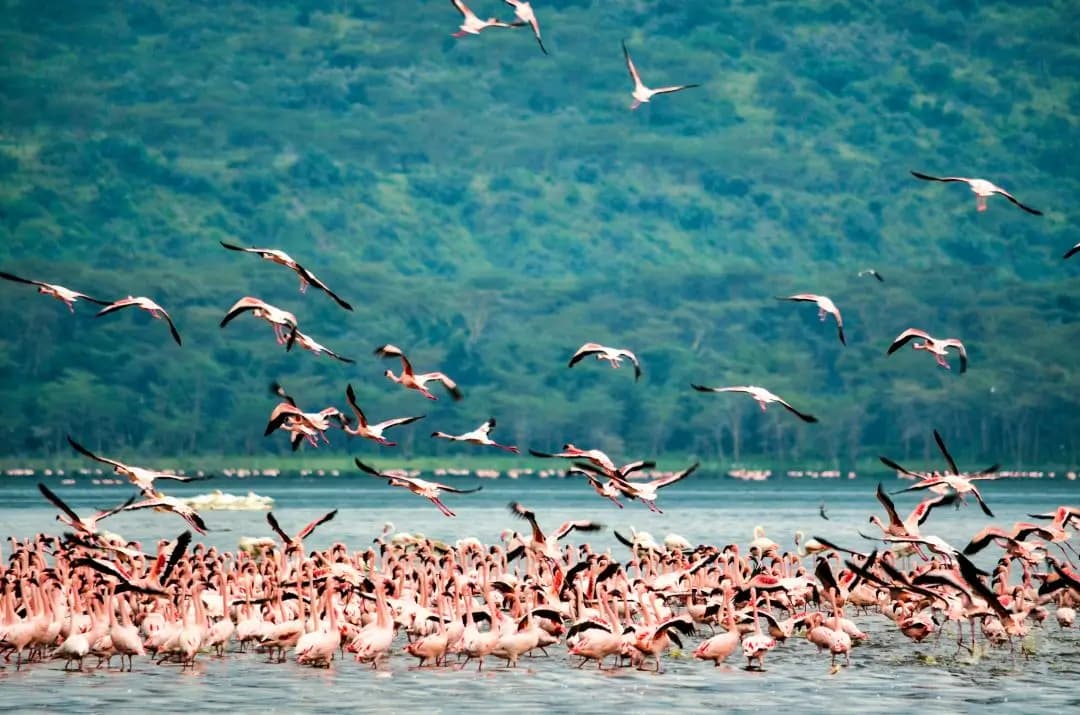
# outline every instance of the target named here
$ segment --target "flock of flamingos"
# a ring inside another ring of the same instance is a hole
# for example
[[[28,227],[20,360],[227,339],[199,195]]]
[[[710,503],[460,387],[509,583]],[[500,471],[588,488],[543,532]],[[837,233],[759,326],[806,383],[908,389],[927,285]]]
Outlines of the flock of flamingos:
[[[970,495],[989,518],[994,516],[976,483],[998,477],[996,466],[975,473],[961,473],[940,436],[934,433],[947,467],[929,472],[912,471],[883,456],[884,464],[915,480],[906,490],[931,494],[903,518],[880,484],[875,492],[886,518],[869,517],[881,529],[873,550],[858,551],[818,537],[786,550],[757,529],[749,545],[695,545],[673,535],[660,544],[636,533],[621,555],[563,542],[572,534],[602,528],[591,521],[570,521],[545,531],[542,514],[514,501],[508,515],[529,524],[522,534],[508,530],[496,545],[470,538],[448,545],[405,533],[382,535],[376,548],[353,552],[343,543],[308,553],[303,539],[335,517],[334,510],[291,534],[268,512],[268,527],[277,538],[249,540],[233,553],[193,544],[191,530],[147,548],[102,530],[102,521],[120,512],[141,509],[175,513],[201,534],[207,529],[203,517],[186,503],[159,490],[163,480],[192,480],[100,456],[69,436],[71,447],[88,459],[106,464],[138,488],[138,495],[111,509],[81,517],[43,483],[39,490],[58,510],[64,533],[13,541],[3,579],[0,649],[15,670],[59,658],[68,670],[92,665],[131,670],[150,661],[194,667],[200,658],[236,657],[236,652],[259,651],[269,660],[326,668],[345,656],[378,668],[392,657],[412,656],[423,667],[483,667],[486,660],[514,668],[521,657],[561,648],[574,666],[663,668],[665,653],[693,637],[693,657],[718,665],[737,654],[749,668],[764,668],[768,654],[798,647],[784,641],[806,638],[838,672],[865,635],[853,618],[887,619],[895,625],[895,638],[919,641],[951,631],[958,648],[1011,647],[1052,614],[1062,629],[1073,626],[1080,585],[1070,538],[1080,524],[1080,508],[1061,506],[1033,516],[1036,522],[987,527],[959,548],[922,531],[941,505],[960,507]],[[660,491],[690,476],[698,466],[644,480],[652,462],[618,464],[603,452],[567,444],[556,452],[529,451],[536,457],[570,460],[567,468],[620,508],[634,500],[657,512]],[[316,447],[332,428],[392,448],[386,431],[424,419],[420,414],[370,423],[351,385],[345,391],[351,415],[334,407],[308,413],[279,385],[273,386],[281,401],[271,412],[265,434],[285,431],[295,450],[306,442]],[[254,297],[243,297],[226,312],[221,328],[245,312],[271,324],[277,344],[353,363],[300,330],[297,316]],[[31,284],[71,308],[81,299],[103,305],[99,316],[136,306],[165,321],[177,345],[183,340],[167,312],[150,298],[130,296],[110,303],[64,287],[0,272],[6,280]],[[461,387],[444,371],[417,372],[403,350],[387,343],[375,355],[400,362],[400,371],[386,370],[386,378],[435,401],[429,386],[439,385],[455,400],[462,399]],[[440,495],[474,492],[357,461],[360,471],[426,498],[448,517],[455,516]],[[459,0],[451,0],[463,17],[459,36],[527,24],[546,55],[538,21],[528,2],[512,0],[516,21],[481,20]],[[932,355],[943,368],[954,349],[963,373],[968,359],[963,343],[910,328],[887,347],[889,355],[907,343]],[[349,311],[353,307],[282,250],[222,244],[226,249],[256,255],[296,272],[303,290],[313,285]],[[633,351],[586,342],[569,359],[569,368],[590,357],[618,366],[628,360],[639,379],[642,368]],[[912,174],[922,180],[968,183],[983,211],[990,196],[1002,196],[1030,214],[1040,214],[988,180]],[[774,402],[809,424],[818,420],[760,386],[694,386],[700,392],[745,392],[764,408]],[[457,434],[435,431],[432,437],[518,452],[518,447],[493,441],[493,417],[472,431]],[[624,43],[625,63],[634,83],[632,107],[696,85],[650,88],[644,85]],[[822,320],[832,315],[842,344],[847,345],[840,310],[828,297],[805,292],[782,299],[816,304]],[[986,572],[968,558],[991,547],[999,558]]]

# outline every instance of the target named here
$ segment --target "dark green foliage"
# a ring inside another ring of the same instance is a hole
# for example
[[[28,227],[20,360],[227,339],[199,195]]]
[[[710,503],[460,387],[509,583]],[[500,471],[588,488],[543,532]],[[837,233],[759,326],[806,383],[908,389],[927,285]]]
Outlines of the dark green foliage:
[[[1059,258],[1079,238],[1068,214],[1079,188],[1075,35],[1069,4],[770,2],[630,5],[589,0],[535,4],[551,56],[541,55],[528,30],[494,30],[455,41],[459,17],[449,3],[14,1],[5,6],[0,91],[0,270],[62,284],[104,300],[146,294],[170,310],[186,342],[177,349],[162,324],[135,310],[95,319],[93,305],[77,304],[76,315],[25,286],[0,282],[0,385],[7,410],[0,432],[0,457],[68,455],[65,432],[113,455],[289,454],[284,436],[260,436],[273,403],[266,386],[277,378],[309,409],[342,406],[348,381],[373,419],[427,412],[425,427],[400,436],[405,455],[470,456],[476,452],[425,438],[428,428],[463,432],[495,414],[501,441],[552,450],[568,440],[623,456],[852,465],[884,452],[899,459],[929,457],[934,426],[967,461],[1074,465],[1080,458],[1079,261]],[[358,363],[349,366],[276,346],[268,326],[246,316],[219,330],[227,306],[250,294],[297,313],[305,333]],[[430,403],[387,382],[371,349],[388,341],[405,348],[419,371],[443,369],[461,383],[466,399]],[[908,348],[886,359],[889,340],[909,325],[965,340],[972,368],[961,377]],[[220,249],[220,241],[285,249],[357,308],[348,314],[279,266]],[[1047,214],[1032,218],[998,197],[980,214],[965,186],[918,183],[907,170],[990,178]],[[764,414],[743,395],[699,395],[689,383],[765,385],[822,421],[806,427],[775,406]],[[649,85],[695,82],[703,86],[628,111],[631,86],[618,44],[624,37]],[[570,370],[565,361],[585,340],[632,348],[643,362],[643,381],[590,359]],[[809,307],[774,300],[795,291],[828,294],[845,313],[847,349]],[[320,452],[345,455],[345,437],[335,432]],[[508,16],[508,8],[489,0],[474,10]],[[871,266],[887,277],[884,284],[856,273]]]

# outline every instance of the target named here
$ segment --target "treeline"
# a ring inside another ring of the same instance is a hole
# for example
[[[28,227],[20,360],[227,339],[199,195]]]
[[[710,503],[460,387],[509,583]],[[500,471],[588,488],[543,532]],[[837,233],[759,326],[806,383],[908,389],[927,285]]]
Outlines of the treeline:
[[[13,2],[1,22],[8,61],[0,71],[0,270],[62,284],[104,299],[147,294],[169,309],[185,339],[181,349],[144,314],[92,318],[94,306],[79,304],[75,314],[17,284],[0,284],[0,387],[7,410],[0,428],[0,457],[67,455],[66,433],[113,455],[286,454],[284,440],[261,437],[278,379],[308,409],[344,405],[345,384],[352,382],[369,417],[427,413],[427,420],[399,435],[403,454],[469,454],[426,437],[432,429],[464,432],[494,414],[502,440],[548,450],[571,440],[629,458],[671,456],[849,465],[882,452],[899,458],[934,458],[930,433],[935,426],[971,465],[1075,465],[1079,460],[1077,266],[1058,257],[1079,238],[1066,210],[1080,185],[1075,169],[1080,93],[1068,3],[1028,6],[915,2],[887,8],[818,3],[645,4],[636,9],[591,2],[536,4],[551,57],[542,55],[527,32],[496,31],[454,41],[459,18],[449,3],[241,2],[216,3],[106,2],[82,4]],[[217,328],[227,307],[250,294],[297,313],[305,333],[358,362],[352,367],[275,346],[268,326],[245,319]],[[386,382],[372,348],[387,341],[405,348],[419,370],[443,369],[461,383],[466,400],[430,402]],[[910,350],[885,358],[890,339],[911,325],[966,341],[972,367],[963,377]],[[316,291],[300,296],[288,270],[220,249],[218,240],[286,249],[357,308],[348,314]],[[998,198],[981,214],[963,185],[927,185],[910,178],[908,169],[990,177],[1047,214],[1033,218]],[[746,396],[696,394],[689,383],[764,385],[822,421],[805,427],[775,405],[763,414]],[[702,87],[628,111],[630,83],[618,47],[624,36],[647,83],[700,82]],[[645,378],[589,361],[568,371],[565,360],[589,340],[636,350]],[[795,291],[828,294],[844,312],[848,348],[810,307],[774,300]],[[857,274],[873,266],[886,282]]]

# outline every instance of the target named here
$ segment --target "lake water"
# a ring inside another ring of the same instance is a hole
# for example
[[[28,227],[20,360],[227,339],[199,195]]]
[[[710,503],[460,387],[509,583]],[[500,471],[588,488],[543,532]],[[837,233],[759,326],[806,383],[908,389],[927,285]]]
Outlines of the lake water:
[[[746,672],[735,655],[720,670],[685,656],[668,656],[663,675],[623,669],[611,673],[575,669],[562,645],[551,649],[551,658],[525,658],[517,669],[501,669],[490,658],[484,670],[414,669],[415,660],[402,654],[403,635],[387,668],[375,671],[346,657],[327,671],[314,671],[292,663],[266,664],[264,655],[232,653],[222,660],[203,654],[193,673],[137,659],[134,674],[101,670],[83,674],[62,672],[60,662],[0,670],[0,708],[24,712],[103,712],[187,709],[196,712],[446,712],[510,710],[517,712],[652,712],[721,709],[736,712],[943,712],[1064,712],[1080,705],[1080,692],[1071,679],[1080,674],[1076,631],[1061,632],[1052,618],[1029,635],[1030,659],[997,649],[975,659],[964,650],[957,656],[952,629],[937,643],[912,644],[879,614],[854,617],[871,639],[852,653],[852,666],[830,676],[829,659],[801,638],[792,639],[769,654],[766,672]],[[696,543],[749,543],[755,524],[788,549],[796,529],[860,549],[872,547],[857,532],[874,533],[867,516],[883,513],[874,496],[874,478],[823,480],[777,478],[752,483],[698,474],[662,492],[659,503],[665,514],[653,514],[637,503],[620,510],[574,479],[453,479],[457,486],[483,485],[480,494],[445,496],[457,518],[446,518],[424,500],[365,476],[303,477],[292,475],[169,485],[168,492],[182,497],[217,489],[240,495],[250,490],[276,499],[273,512],[290,533],[331,508],[339,508],[338,516],[304,541],[308,548],[323,548],[336,540],[365,549],[389,520],[397,531],[417,532],[449,542],[470,535],[492,543],[503,530],[528,527],[508,513],[506,504],[514,499],[533,509],[546,530],[567,519],[592,518],[609,526],[603,532],[578,536],[625,559],[629,552],[612,537],[612,528],[629,535],[632,526],[659,539],[673,531]],[[1031,513],[1076,503],[1080,485],[1061,479],[986,482],[982,491],[997,518],[991,521],[973,505],[935,510],[922,530],[960,546],[989,522],[1007,526]],[[87,477],[76,476],[77,485],[63,486],[58,477],[9,477],[0,482],[0,534],[24,537],[42,531],[59,533],[54,510],[38,493],[36,483],[43,480],[77,511],[119,503],[132,493],[129,486],[92,486]],[[212,531],[202,542],[232,549],[240,536],[273,536],[262,512],[211,511],[203,514]],[[176,516],[145,511],[124,513],[107,521],[108,528],[145,544],[180,533],[186,525]],[[894,496],[902,516],[918,502],[918,494]],[[889,476],[882,480],[889,491],[908,485]],[[980,563],[986,566],[998,553],[988,548]],[[825,501],[829,521],[817,515],[820,501]],[[688,654],[699,639],[685,639]]]

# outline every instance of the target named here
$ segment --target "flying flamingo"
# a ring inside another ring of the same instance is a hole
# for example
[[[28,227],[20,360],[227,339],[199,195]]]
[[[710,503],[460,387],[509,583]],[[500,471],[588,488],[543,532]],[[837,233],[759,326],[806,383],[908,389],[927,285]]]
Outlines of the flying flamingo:
[[[396,443],[388,440],[383,436],[384,431],[390,428],[407,424],[423,419],[425,415],[395,418],[374,424],[369,424],[363,412],[358,405],[353,387],[349,384],[346,391],[347,400],[357,419],[357,427],[352,427],[347,416],[341,416],[343,430],[348,434],[374,440],[380,444],[389,447],[396,446]]]
[[[957,338],[941,339],[935,339],[923,330],[913,328],[909,328],[896,337],[887,350],[887,354],[891,355],[909,341],[917,338],[922,339],[923,343],[913,342],[912,347],[916,350],[926,350],[932,354],[939,365],[946,369],[951,369],[946,359],[949,347],[957,349],[960,357],[960,374],[964,373],[967,368],[967,359],[966,350],[962,342]]]
[[[98,512],[91,517],[81,518],[63,501],[43,484],[39,482],[38,487],[43,496],[63,513],[56,515],[57,520],[73,528],[78,532],[89,535],[97,534],[97,526],[98,522],[122,510],[133,502],[136,497],[131,497],[127,502],[111,509]]]
[[[297,549],[303,552],[303,539],[310,535],[317,527],[333,519],[337,513],[337,508],[325,514],[310,522],[292,537],[285,533],[278,523],[272,512],[267,512],[266,518],[270,526],[281,539],[286,550]]]
[[[177,498],[169,496],[159,496],[155,498],[151,498],[126,506],[123,511],[130,511],[148,508],[158,511],[171,511],[182,518],[200,534],[205,534],[207,530],[206,524],[198,513],[190,506]]]
[[[514,8],[515,15],[521,22],[529,25],[532,29],[540,48],[546,56],[548,53],[542,41],[540,27],[534,11],[528,0],[503,0],[506,4]]]
[[[628,497],[643,502],[652,512],[663,513],[655,502],[658,496],[658,490],[682,480],[698,469],[700,463],[695,463],[687,469],[675,474],[646,482],[628,482],[617,476],[612,477],[615,487]]]
[[[935,440],[949,467],[949,472],[943,475],[936,472],[932,474],[920,474],[906,469],[890,459],[879,455],[879,460],[886,465],[906,475],[915,477],[921,480],[917,484],[894,493],[898,493],[922,489],[928,489],[939,494],[953,494],[962,499],[964,494],[970,493],[975,497],[984,513],[993,518],[993,514],[983,500],[981,495],[973,482],[984,480],[994,480],[1000,478],[995,473],[1000,468],[997,464],[970,475],[960,474],[955,461],[949,452],[939,432],[935,428],[934,433]]]
[[[482,446],[493,446],[514,453],[519,453],[518,447],[514,446],[505,445],[497,443],[490,438],[490,434],[496,425],[495,417],[491,417],[480,426],[474,430],[458,435],[453,435],[438,431],[432,432],[431,437],[444,439],[454,441],[460,441]]]
[[[470,10],[463,0],[451,0],[452,5],[463,15],[463,21],[458,32],[451,34],[456,38],[461,38],[468,34],[477,35],[485,29],[496,27],[508,28],[524,26],[524,22],[507,23],[493,17],[486,20],[482,20]]]
[[[168,324],[172,336],[177,345],[182,345],[182,340],[171,318],[163,308],[151,299],[144,297],[135,297],[130,296],[109,304],[97,313],[95,317],[99,317],[128,307],[136,307],[147,311],[156,319],[164,319]]]
[[[514,516],[528,521],[532,529],[532,537],[527,547],[538,554],[542,554],[556,560],[562,558],[557,542],[576,530],[587,532],[599,531],[604,528],[602,524],[586,520],[567,521],[561,524],[549,537],[545,536],[538,523],[534,512],[515,501],[509,504],[510,511]]]
[[[277,308],[255,297],[247,296],[237,301],[228,311],[218,326],[223,328],[236,317],[242,313],[251,310],[254,317],[264,319],[272,325],[278,344],[286,344],[287,340],[285,333],[286,328],[290,333],[296,330],[298,325],[296,317],[293,313]]]
[[[324,292],[342,307],[347,310],[353,310],[352,306],[332,291],[319,279],[315,275],[298,263],[290,256],[282,250],[255,247],[247,248],[226,243],[221,240],[221,244],[224,248],[234,251],[245,252],[258,255],[264,259],[293,270],[300,277],[300,292],[304,293],[308,285],[312,285]]]
[[[748,394],[759,403],[762,411],[766,411],[767,403],[777,403],[807,423],[817,423],[817,418],[812,415],[798,411],[787,402],[765,388],[754,386],[710,387],[694,384],[690,384],[693,389],[703,392],[740,392]]]
[[[912,175],[922,180],[944,182],[963,182],[968,184],[971,191],[975,193],[977,198],[977,210],[981,212],[987,210],[987,199],[992,196],[999,195],[1004,197],[1026,212],[1036,215],[1043,215],[1042,212],[1027,206],[1018,201],[1013,195],[987,180],[975,178],[955,177],[937,177],[911,171]]]
[[[655,95],[678,92],[682,90],[701,86],[697,84],[690,84],[664,87],[652,89],[644,85],[632,60],[624,39],[622,45],[627,68],[635,85],[632,94],[634,100],[630,107],[631,111],[637,108],[640,104],[649,102]]]
[[[831,314],[836,321],[839,339],[842,344],[846,345],[845,335],[844,337],[842,318],[839,310],[831,299],[825,296],[813,294],[797,294],[783,298],[778,298],[778,300],[809,302],[815,303],[819,309],[819,317],[821,321],[825,321],[827,315]]]
[[[545,453],[529,448],[530,455],[540,458],[567,458],[572,459],[580,457],[588,460],[606,473],[613,474],[620,472],[613,460],[600,450],[583,450],[568,442],[563,447],[560,453]]]
[[[67,440],[74,449],[81,454],[93,460],[111,466],[116,474],[124,476],[148,497],[154,497],[159,495],[154,486],[155,481],[161,479],[183,482],[201,481],[212,478],[211,476],[202,476],[192,477],[170,474],[127,465],[117,461],[96,455],[74,440],[68,435]]]
[[[286,345],[286,350],[290,352],[295,342],[299,344],[301,348],[313,352],[315,355],[324,354],[334,359],[345,363],[352,364],[355,360],[340,355],[329,349],[317,342],[309,336],[294,328],[290,333]]]
[[[400,357],[402,365],[402,371],[400,376],[396,376],[391,370],[386,370],[384,375],[392,381],[399,384],[408,389],[415,389],[429,399],[434,400],[438,399],[424,386],[429,382],[434,381],[441,382],[455,401],[462,399],[462,394],[454,381],[442,372],[434,372],[419,374],[415,374],[411,364],[401,349],[391,344],[385,344],[375,349],[374,353],[378,356],[384,358]]]
[[[568,363],[568,367],[572,367],[586,357],[593,355],[598,360],[607,360],[613,368],[618,368],[624,358],[630,360],[634,366],[635,376],[635,381],[639,380],[642,373],[639,362],[634,353],[627,349],[607,347],[596,343],[589,342],[582,345],[574,354]]]
[[[452,517],[456,515],[438,498],[441,491],[463,494],[473,493],[481,490],[483,486],[472,489],[460,489],[440,483],[407,476],[403,473],[387,472],[382,472],[361,462],[358,458],[354,459],[358,468],[370,475],[386,479],[391,486],[404,487],[413,493],[426,498],[436,505],[445,516]]]
[[[39,294],[50,296],[65,303],[71,313],[75,313],[73,305],[77,300],[82,299],[103,306],[109,305],[104,301],[98,300],[84,294],[59,285],[21,278],[10,273],[0,272],[0,278],[16,282],[37,286]]]

